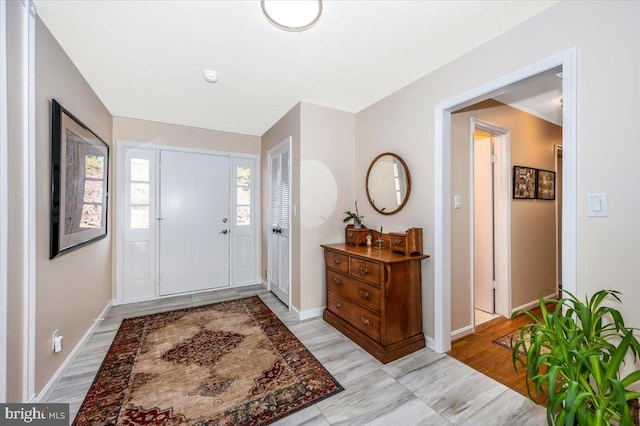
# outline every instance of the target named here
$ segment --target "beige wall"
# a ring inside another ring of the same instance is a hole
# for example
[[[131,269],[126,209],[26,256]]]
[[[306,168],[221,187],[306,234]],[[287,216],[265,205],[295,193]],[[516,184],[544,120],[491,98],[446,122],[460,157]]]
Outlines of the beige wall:
[[[269,218],[268,201],[268,151],[289,136],[293,137],[291,158],[292,176],[292,193],[291,204],[297,206],[297,215],[292,216],[291,291],[293,308],[301,312],[308,311],[312,314],[324,306],[324,261],[320,244],[344,241],[343,211],[350,209],[353,202],[353,171],[355,131],[355,114],[301,102],[293,108],[262,136],[262,219],[263,223],[261,276],[266,280],[264,272],[268,265]]]
[[[23,207],[24,200],[22,195],[24,167],[23,149],[26,142],[26,136],[23,132],[24,108],[24,100],[21,91],[26,75],[23,65],[22,37],[23,31],[22,7],[20,2],[10,0],[7,4],[7,45],[8,67],[7,74],[8,92],[8,173],[8,200],[10,208],[8,218],[8,283],[7,306],[8,310],[7,327],[7,402],[22,402],[23,336],[22,328],[23,320],[23,271],[22,267],[24,258],[23,229],[26,220]]]
[[[301,129],[300,200],[299,212],[301,224],[301,304],[297,307],[301,312],[325,307],[324,262],[323,252],[320,244],[344,242],[343,211],[353,210],[354,194],[355,118],[354,114],[306,103],[301,103]]]
[[[514,165],[550,170],[555,168],[554,145],[562,142],[562,130],[559,126],[493,100],[488,100],[451,115],[452,164],[451,183],[452,194],[460,195],[462,208],[452,210],[451,241],[452,245],[451,274],[453,299],[451,320],[453,331],[471,325],[471,270],[470,266],[471,258],[471,180],[470,169],[471,160],[470,131],[470,119],[475,118],[508,129],[510,133],[509,147],[510,151],[509,176],[511,176]],[[556,282],[556,243],[555,202],[544,200],[513,200],[511,194],[507,194],[510,200],[511,222],[511,304],[513,308],[535,301],[541,293],[545,297],[554,292]]]
[[[580,295],[604,288],[613,288],[624,292],[622,311],[630,325],[640,326],[640,312],[634,309],[634,301],[640,299],[640,288],[637,284],[640,267],[634,256],[640,249],[640,227],[636,226],[640,213],[640,198],[634,197],[636,164],[640,154],[640,145],[635,143],[635,117],[640,114],[640,105],[636,100],[637,77],[640,73],[640,57],[637,53],[637,41],[640,37],[640,28],[635,21],[640,14],[640,2],[608,2],[572,1],[561,2],[364,110],[356,116],[356,183],[361,182],[373,154],[388,150],[398,151],[408,161],[414,183],[413,192],[406,208],[398,215],[383,219],[367,210],[368,222],[406,221],[411,225],[425,227],[425,252],[433,254],[434,110],[437,104],[570,48],[577,47],[577,162],[577,204],[578,208],[577,287]],[[433,337],[433,273],[428,259],[423,269],[424,325],[428,335]],[[607,192],[609,197],[609,218],[587,218],[585,212],[585,196],[591,192]],[[358,187],[357,198],[364,199],[362,187]]]
[[[379,102],[360,112],[356,116],[355,194],[361,214],[365,215],[364,221],[367,227],[374,228],[384,227],[385,232],[402,232],[411,227],[423,227],[423,253],[433,255],[433,200],[434,196],[433,177],[433,142],[428,139],[433,138],[433,106],[429,100],[433,88],[422,79],[412,85],[393,94]],[[398,154],[407,164],[412,181],[411,193],[405,206],[401,211],[393,215],[382,215],[373,210],[368,201],[365,188],[366,171],[375,157],[384,152],[392,152]],[[422,260],[423,302],[423,321],[426,333],[433,337],[433,264],[430,259]]]
[[[110,300],[112,292],[111,220],[108,221],[108,237],[49,261],[49,195],[50,191],[49,164],[51,99],[55,99],[111,146],[112,136],[112,117],[42,22],[38,18],[36,30],[36,281],[36,392],[40,392]],[[59,353],[52,353],[51,333],[56,329],[64,336],[64,350]],[[114,158],[112,149],[111,156],[109,188],[114,188],[113,172]],[[111,204],[109,210],[110,217],[112,212]]]
[[[261,263],[260,274],[265,283],[267,279],[265,272],[268,267],[268,245],[270,232],[268,203],[269,197],[269,178],[268,151],[288,137],[292,137],[291,150],[291,205],[298,205],[300,198],[300,160],[301,132],[300,127],[301,107],[299,102],[261,137],[261,172],[262,232]],[[291,227],[290,231],[291,245],[291,300],[294,307],[299,308],[301,303],[300,284],[300,216],[291,216]]]
[[[113,136],[115,141],[123,141],[164,145],[228,152],[260,155],[260,137],[235,133],[220,131],[135,119],[119,117],[113,117]]]

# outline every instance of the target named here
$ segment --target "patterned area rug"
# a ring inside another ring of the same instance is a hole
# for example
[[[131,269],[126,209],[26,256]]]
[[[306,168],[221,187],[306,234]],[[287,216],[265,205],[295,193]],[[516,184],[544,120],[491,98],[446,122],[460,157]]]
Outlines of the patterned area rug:
[[[502,336],[492,342],[512,351],[513,348],[512,341],[514,342],[520,335],[520,329],[519,329]],[[522,354],[522,355],[526,355],[522,348],[519,348],[518,352]]]
[[[124,320],[88,393],[74,421],[74,425],[256,425],[267,424],[341,391],[342,387],[257,296]]]
[[[511,343],[516,341],[520,336],[520,328],[503,336],[493,341],[493,343],[497,344],[510,350],[512,350],[514,345]],[[518,353],[523,354],[521,355],[526,355],[526,353],[522,347],[518,348]],[[542,353],[548,353],[548,350],[546,348],[542,348]],[[529,337],[529,333],[525,333],[525,337],[527,338]],[[528,351],[529,346],[526,342],[525,345]]]

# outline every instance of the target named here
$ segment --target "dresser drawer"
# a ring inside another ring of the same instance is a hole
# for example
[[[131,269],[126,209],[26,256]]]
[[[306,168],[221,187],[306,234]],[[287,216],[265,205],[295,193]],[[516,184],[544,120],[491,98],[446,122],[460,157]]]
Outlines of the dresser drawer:
[[[380,290],[377,288],[331,270],[327,270],[326,275],[327,290],[328,289],[348,298],[363,306],[380,314]]]
[[[331,251],[325,249],[325,264],[327,268],[331,268],[348,274],[349,268],[349,256]]]
[[[380,263],[372,262],[353,257],[350,257],[350,275],[357,278],[370,283],[379,287],[381,282],[381,277],[382,267]]]
[[[380,328],[380,317],[352,302],[348,299],[331,291],[327,291],[327,309],[337,315],[368,336],[379,343],[381,335]]]

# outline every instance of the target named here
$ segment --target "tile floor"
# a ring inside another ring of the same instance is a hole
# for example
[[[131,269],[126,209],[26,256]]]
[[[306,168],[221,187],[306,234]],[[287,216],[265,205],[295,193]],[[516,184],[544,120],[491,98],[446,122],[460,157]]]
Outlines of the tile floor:
[[[81,349],[49,396],[48,402],[70,402],[71,419],[75,416],[114,337],[121,321],[125,318],[255,295],[259,296],[346,389],[342,392],[285,418],[274,424],[281,425],[448,425],[452,424],[471,425],[546,425],[545,409],[533,405],[524,397],[445,354],[438,354],[426,348],[385,365],[378,361],[339,332],[318,318],[301,322],[273,295],[260,286],[251,286],[168,298],[113,307],[94,333]]]

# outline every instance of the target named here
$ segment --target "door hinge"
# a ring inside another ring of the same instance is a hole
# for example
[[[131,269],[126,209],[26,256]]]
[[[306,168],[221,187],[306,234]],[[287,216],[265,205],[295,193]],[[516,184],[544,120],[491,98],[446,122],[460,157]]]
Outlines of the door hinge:
[[[497,289],[497,283],[496,281],[492,281],[492,289]]]
[[[495,155],[491,155],[491,163],[494,164],[497,162],[497,156]]]

